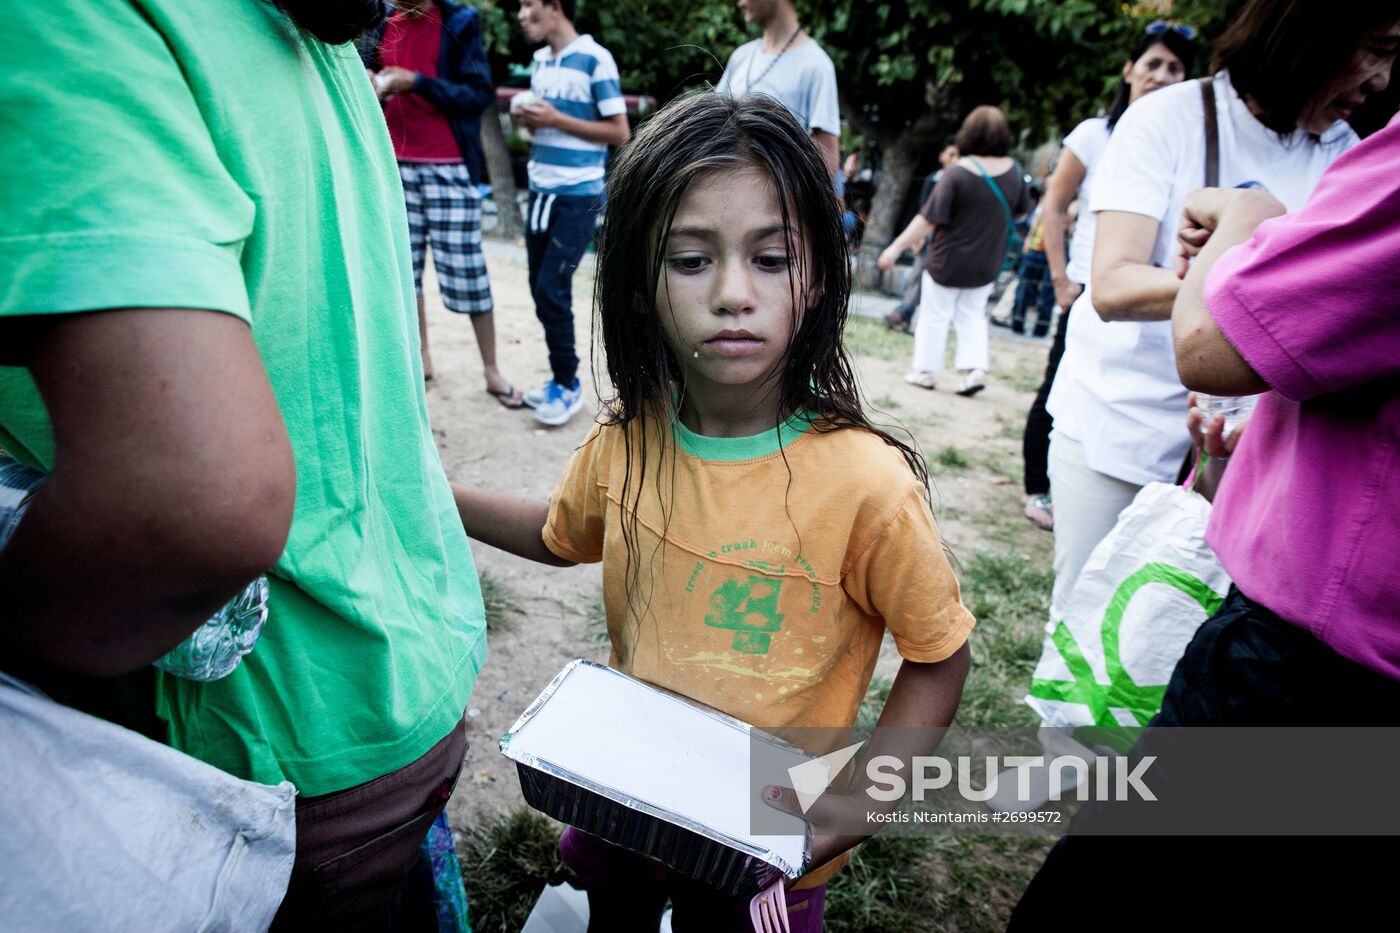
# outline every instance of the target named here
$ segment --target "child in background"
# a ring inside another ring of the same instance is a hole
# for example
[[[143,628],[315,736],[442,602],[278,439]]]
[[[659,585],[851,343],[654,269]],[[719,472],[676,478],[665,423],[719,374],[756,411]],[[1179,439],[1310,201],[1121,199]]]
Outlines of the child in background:
[[[534,53],[529,101],[512,108],[512,120],[533,133],[528,167],[529,189],[526,239],[529,285],[548,350],[552,379],[523,397],[538,422],[552,426],[564,425],[582,406],[582,389],[578,381],[572,302],[572,278],[594,233],[595,219],[604,202],[604,177],[609,145],[620,146],[628,140],[630,131],[616,64],[611,54],[588,35],[580,35],[574,27],[576,0],[521,0],[517,19],[530,41],[546,43]]]
[[[1047,337],[1053,313],[1054,295],[1044,243],[1043,206],[1038,204],[1028,223],[1030,234],[1023,252],[1018,272],[1019,281],[1009,323],[1010,329],[1017,334],[1024,334],[1027,312],[1034,306],[1036,313],[1036,319],[1031,336],[1039,338]]]
[[[776,101],[708,94],[672,104],[647,123],[611,168],[609,220],[599,253],[597,313],[614,398],[561,477],[549,503],[517,500],[457,485],[457,505],[471,537],[556,566],[601,560],[613,668],[702,702],[763,729],[852,725],[888,628],[904,660],[880,719],[881,725],[947,726],[956,711],[969,659],[966,641],[974,620],[962,604],[929,507],[925,466],[915,450],[868,423],[842,341],[850,287],[840,213],[822,160],[803,128]],[[571,828],[560,842],[564,857],[588,886],[593,929],[654,930],[669,898],[677,930],[745,928],[748,902],[711,892],[622,849]],[[810,871],[787,894],[794,930],[820,930],[826,885],[856,838],[817,837]]]

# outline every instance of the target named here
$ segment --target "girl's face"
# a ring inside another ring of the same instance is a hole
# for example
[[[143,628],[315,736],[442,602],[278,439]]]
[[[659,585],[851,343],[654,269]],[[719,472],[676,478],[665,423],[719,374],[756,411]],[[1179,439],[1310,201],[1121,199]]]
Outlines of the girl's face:
[[[792,335],[802,320],[802,302],[793,299],[806,293],[802,272],[810,263],[791,252],[802,249],[799,230],[792,230],[792,244],[783,226],[779,194],[767,172],[751,166],[736,172],[710,172],[693,181],[681,199],[666,241],[661,244],[663,266],[655,300],[663,338],[693,385],[764,388],[779,381]]]
[[[1130,87],[1129,103],[1135,102],[1146,94],[1185,79],[1185,68],[1182,62],[1165,44],[1157,43],[1151,46],[1135,61],[1126,62],[1123,71],[1123,77]]]
[[[1349,118],[1353,111],[1363,103],[1370,94],[1377,93],[1387,88],[1400,45],[1400,21],[1369,37],[1355,53],[1348,68],[1321,89],[1304,110],[1299,119],[1298,127],[1315,134],[1322,134],[1337,121]]]

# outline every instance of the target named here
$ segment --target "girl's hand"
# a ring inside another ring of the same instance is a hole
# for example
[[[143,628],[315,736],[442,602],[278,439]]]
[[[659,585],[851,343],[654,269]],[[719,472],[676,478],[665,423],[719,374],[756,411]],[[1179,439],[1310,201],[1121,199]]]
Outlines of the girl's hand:
[[[818,798],[804,814],[794,792],[791,788],[769,785],[763,788],[762,796],[765,803],[775,809],[792,814],[807,822],[812,828],[812,837],[809,870],[820,867],[869,838],[870,836],[822,834],[823,827],[862,825],[868,823],[867,816],[872,810],[875,801],[863,794],[845,793],[827,793]]]
[[[902,254],[902,250],[897,250],[893,244],[883,250],[877,260],[877,265],[880,270],[888,272],[893,268]]]

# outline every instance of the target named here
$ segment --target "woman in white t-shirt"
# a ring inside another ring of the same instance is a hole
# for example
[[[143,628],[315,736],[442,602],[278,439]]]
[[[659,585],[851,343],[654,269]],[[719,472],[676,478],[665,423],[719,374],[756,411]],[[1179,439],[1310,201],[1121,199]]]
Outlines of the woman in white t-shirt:
[[[1098,222],[1089,284],[1073,306],[1065,354],[1047,406],[1055,421],[1049,460],[1055,499],[1055,572],[1052,618],[1060,618],[1070,591],[1090,553],[1145,483],[1173,480],[1188,449],[1186,392],[1178,379],[1168,318],[1180,282],[1171,268],[1176,231],[1187,196],[1207,179],[1204,84],[1192,81],[1155,92],[1124,113],[1105,150],[1088,207]],[[1301,207],[1328,165],[1358,141],[1344,120],[1369,94],[1385,87],[1392,61],[1371,49],[1396,18],[1394,8],[1356,6],[1343,17],[1307,0],[1251,0],[1218,42],[1208,88],[1218,134],[1218,186],[1263,186],[1293,211]]]
[[[1049,355],[1046,374],[1027,417],[1023,440],[1025,486],[1024,515],[1036,525],[1050,531],[1054,525],[1047,468],[1049,439],[1053,421],[1045,407],[1063,351],[1070,308],[1088,280],[1094,234],[1094,217],[1086,211],[1093,178],[1114,127],[1129,106],[1148,93],[1180,82],[1190,74],[1195,55],[1194,27],[1156,21],[1147,26],[1122,67],[1122,79],[1107,114],[1082,121],[1065,139],[1042,202],[1043,243],[1061,315]],[[1065,244],[1068,210],[1076,199],[1082,210],[1067,254]]]

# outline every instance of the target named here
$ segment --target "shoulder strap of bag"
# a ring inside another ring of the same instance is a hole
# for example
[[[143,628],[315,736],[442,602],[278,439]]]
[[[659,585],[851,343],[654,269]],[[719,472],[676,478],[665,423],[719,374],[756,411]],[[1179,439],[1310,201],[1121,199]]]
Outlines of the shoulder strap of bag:
[[[1215,96],[1212,77],[1199,78],[1203,104],[1206,151],[1205,170],[1205,187],[1212,188],[1219,186],[1219,138]]]
[[[967,158],[977,169],[983,179],[991,189],[1004,210],[1009,231],[1014,237],[1014,218],[1010,205],[999,187],[975,158],[968,156]]]

